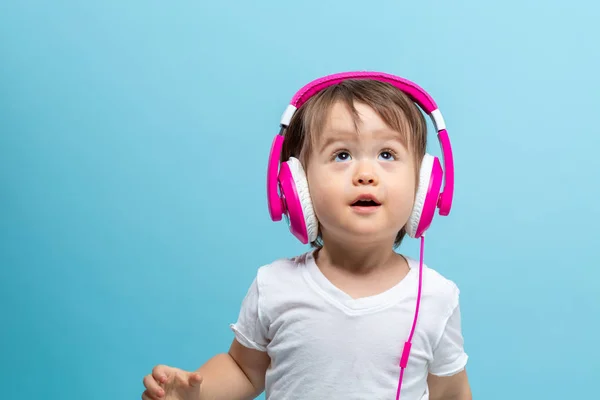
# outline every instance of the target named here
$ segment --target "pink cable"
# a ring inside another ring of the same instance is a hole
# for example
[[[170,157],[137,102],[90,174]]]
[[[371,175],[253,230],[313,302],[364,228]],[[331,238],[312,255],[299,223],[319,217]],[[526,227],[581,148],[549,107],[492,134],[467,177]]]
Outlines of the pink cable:
[[[424,236],[421,236],[420,249],[419,277],[418,289],[415,314],[414,317],[411,331],[408,340],[405,342],[401,357],[400,364],[400,373],[396,397],[396,400],[400,400],[400,394],[404,371],[406,367],[412,343],[411,343],[414,333],[418,316],[421,297],[422,282],[422,278],[424,247]]]

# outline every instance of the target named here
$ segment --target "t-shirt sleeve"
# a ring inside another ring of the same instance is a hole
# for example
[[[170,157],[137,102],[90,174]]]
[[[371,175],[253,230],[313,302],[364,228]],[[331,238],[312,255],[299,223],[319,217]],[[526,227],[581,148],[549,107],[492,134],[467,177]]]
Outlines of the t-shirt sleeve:
[[[433,352],[433,360],[429,368],[430,373],[437,376],[450,376],[462,371],[465,367],[469,356],[465,353],[464,346],[464,342],[461,330],[461,320],[460,307],[457,303],[446,323],[444,330],[438,343]]]
[[[261,304],[259,285],[257,279],[254,279],[248,290],[246,295],[242,302],[237,322],[229,325],[239,343],[246,347],[261,351],[266,351],[266,347],[268,343],[267,334],[267,330],[262,313],[260,308]]]

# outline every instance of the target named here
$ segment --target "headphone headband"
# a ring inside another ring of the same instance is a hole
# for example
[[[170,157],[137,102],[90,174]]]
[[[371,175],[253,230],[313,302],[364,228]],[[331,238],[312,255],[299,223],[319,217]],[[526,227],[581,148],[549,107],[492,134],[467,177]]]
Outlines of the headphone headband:
[[[307,84],[296,93],[282,115],[280,122],[281,128],[280,133],[273,143],[268,169],[268,183],[267,188],[270,212],[273,220],[280,220],[283,207],[277,193],[276,179],[284,133],[297,109],[307,102],[310,98],[322,90],[346,80],[353,79],[369,79],[389,83],[403,92],[431,118],[436,130],[441,149],[444,168],[444,181],[443,190],[438,199],[437,204],[440,215],[449,215],[452,204],[454,189],[454,167],[452,150],[444,119],[433,98],[422,88],[409,80],[393,75],[381,72],[354,71],[328,75],[317,79]]]
[[[438,131],[445,128],[445,123],[441,113],[432,97],[422,88],[416,84],[404,78],[381,72],[348,72],[329,75],[319,78],[307,84],[303,87],[295,94],[283,115],[281,119],[281,125],[287,127],[295,111],[316,94],[322,90],[346,80],[353,79],[370,79],[391,84],[407,95],[426,113],[431,117],[437,132]]]

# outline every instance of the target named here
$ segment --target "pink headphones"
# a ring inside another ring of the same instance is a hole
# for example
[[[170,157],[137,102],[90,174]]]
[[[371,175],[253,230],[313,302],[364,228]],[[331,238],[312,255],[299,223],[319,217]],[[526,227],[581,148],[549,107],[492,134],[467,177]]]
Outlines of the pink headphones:
[[[407,234],[413,238],[420,238],[430,226],[437,207],[440,215],[447,216],[451,210],[454,188],[454,171],[452,150],[442,115],[433,99],[419,86],[403,78],[380,72],[348,72],[325,76],[307,84],[297,92],[283,114],[280,122],[281,130],[274,138],[269,158],[267,177],[267,191],[269,211],[272,221],[279,221],[285,214],[291,233],[304,244],[314,241],[318,234],[318,222],[314,213],[305,173],[298,159],[292,157],[280,165],[281,151],[284,139],[284,133],[295,111],[319,91],[348,79],[371,79],[389,83],[405,93],[430,116],[437,132],[442,152],[444,171],[438,158],[427,154],[423,158],[420,171],[420,177],[413,210],[407,225]],[[443,192],[440,191],[444,180]]]

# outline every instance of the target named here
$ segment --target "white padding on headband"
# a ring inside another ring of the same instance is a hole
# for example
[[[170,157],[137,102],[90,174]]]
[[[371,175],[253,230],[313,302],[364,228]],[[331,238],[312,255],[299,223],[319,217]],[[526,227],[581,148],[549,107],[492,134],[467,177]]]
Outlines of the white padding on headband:
[[[440,110],[438,109],[432,111],[430,115],[433,121],[436,131],[438,132],[441,130],[446,129],[446,127],[445,122]]]
[[[289,126],[290,121],[296,110],[296,107],[290,104],[291,105],[288,105],[281,118],[281,125],[288,126]]]

